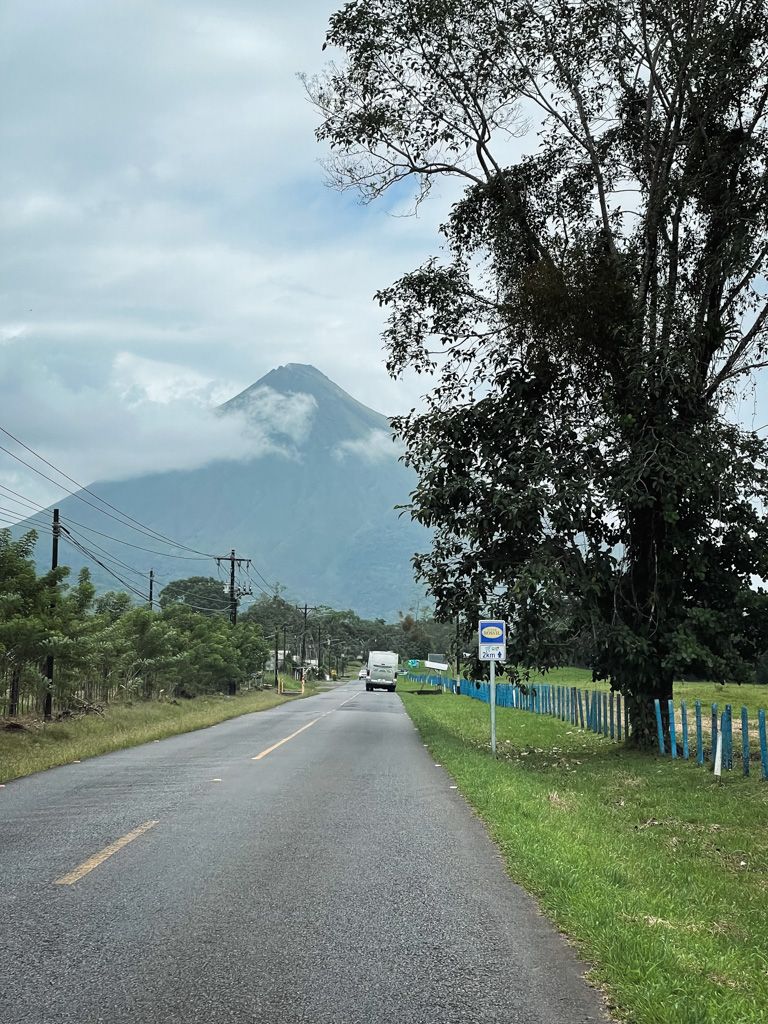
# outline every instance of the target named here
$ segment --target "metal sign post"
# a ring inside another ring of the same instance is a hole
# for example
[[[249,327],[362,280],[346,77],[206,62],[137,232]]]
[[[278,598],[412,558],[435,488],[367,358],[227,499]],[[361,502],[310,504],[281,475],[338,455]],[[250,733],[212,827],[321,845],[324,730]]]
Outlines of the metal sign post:
[[[496,739],[495,716],[496,697],[495,664],[506,662],[506,623],[501,620],[480,620],[478,627],[479,655],[480,661],[490,661],[490,697],[491,719],[491,748],[493,756],[496,757]]]

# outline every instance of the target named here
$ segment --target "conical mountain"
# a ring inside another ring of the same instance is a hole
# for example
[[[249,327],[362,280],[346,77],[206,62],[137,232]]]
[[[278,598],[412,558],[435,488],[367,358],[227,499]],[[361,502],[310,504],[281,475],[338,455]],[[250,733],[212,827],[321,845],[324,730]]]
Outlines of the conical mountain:
[[[109,567],[145,594],[150,567],[156,574],[155,596],[171,578],[217,574],[216,564],[204,554],[227,555],[234,548],[237,555],[253,559],[252,577],[261,585],[279,583],[286,587],[285,596],[298,601],[352,609],[365,617],[390,618],[413,602],[414,586],[410,558],[428,543],[427,532],[394,509],[405,502],[416,481],[413,472],[400,463],[387,418],[352,398],[312,365],[290,364],[276,368],[216,410],[220,416],[240,414],[255,454],[245,461],[218,460],[196,469],[155,473],[126,480],[97,482],[89,489],[129,516],[177,543],[177,547],[140,535],[71,496],[58,503],[63,523]],[[59,560],[76,571],[87,564],[100,590],[121,588],[115,579],[64,539]],[[103,557],[95,542],[140,572],[135,575]],[[85,526],[139,546],[130,549],[86,531]],[[41,567],[46,563],[48,539],[37,545]],[[183,546],[205,553],[197,557]]]

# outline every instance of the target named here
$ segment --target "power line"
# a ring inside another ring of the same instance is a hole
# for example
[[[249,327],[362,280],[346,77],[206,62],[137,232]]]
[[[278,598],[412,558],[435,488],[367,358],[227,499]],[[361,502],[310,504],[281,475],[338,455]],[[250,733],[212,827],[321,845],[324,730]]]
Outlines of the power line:
[[[70,518],[67,517],[61,521],[77,526],[82,529],[118,543],[139,550],[158,555],[164,558],[173,558],[185,560],[204,561],[209,561],[211,556],[199,556],[181,555],[163,552],[152,549],[123,540],[104,533]]]
[[[199,555],[214,557],[208,553],[202,552],[187,545],[178,543],[125,513],[59,469],[5,429],[0,426],[0,430],[18,444],[71,483],[109,508],[129,522],[123,522],[86,499],[82,495],[71,490],[27,462],[7,448],[0,446],[0,450],[5,452],[13,458],[56,486],[61,487],[68,493],[118,522],[154,539],[164,541],[172,546],[191,551]]]
[[[0,506],[0,512],[6,513],[4,514],[13,520],[14,525],[20,522],[16,517],[17,513],[15,510]],[[41,525],[41,521],[36,519],[32,516],[28,516],[23,522],[30,522],[36,525]],[[44,526],[50,526],[50,523],[46,522]]]
[[[61,520],[120,544],[158,555],[165,558],[173,558],[185,560],[206,561],[212,556],[202,555],[181,555],[159,551],[118,538],[81,523],[69,517]],[[47,512],[48,508],[11,489],[4,485],[0,484],[0,488],[18,497],[11,499],[21,503],[20,498],[31,507],[43,512]],[[33,519],[29,515],[28,520]]]
[[[116,573],[107,566],[91,552],[65,531],[61,531],[65,538],[71,544],[112,576],[125,587],[144,601],[147,601],[147,595],[123,579]]]
[[[119,565],[130,572],[142,576],[146,576],[146,570],[137,569],[113,555],[109,551],[93,541],[87,541],[91,546],[103,553],[103,557]],[[65,530],[71,535],[77,536],[78,531]],[[155,573],[155,578],[159,575],[166,576],[170,573],[160,574]],[[85,542],[88,538],[80,538],[81,542]]]
[[[264,588],[259,582],[251,577],[248,566],[246,566],[245,573],[251,583],[259,590],[267,596],[272,596],[272,593]],[[263,579],[265,583],[267,582],[261,574],[257,574]],[[258,572],[254,565],[254,571]]]
[[[37,503],[2,484],[0,484],[0,489],[9,493],[7,494],[13,496],[9,499],[21,505],[26,505],[34,511],[46,511],[46,507]]]
[[[105,506],[118,514],[119,518],[61,484],[5,447],[0,446],[0,450],[56,486],[61,487],[69,494],[112,519],[120,525],[136,531],[153,540],[158,540],[171,546],[192,552],[192,556],[159,551],[116,538],[67,517],[65,521],[82,529],[124,545],[161,556],[190,560],[206,560],[215,556],[174,540],[135,519],[78,482],[0,425],[0,431],[61,476]],[[269,590],[265,590],[248,572],[250,560],[238,560],[238,566],[245,561],[245,571],[249,581],[268,596],[272,587],[254,564],[253,569]],[[18,503],[20,499],[31,507],[43,511],[47,511],[44,507],[0,483],[3,490],[17,497],[12,499]],[[107,555],[112,560],[133,572],[139,572],[117,558]],[[28,520],[40,524],[29,515]],[[105,550],[92,541],[95,547]]]

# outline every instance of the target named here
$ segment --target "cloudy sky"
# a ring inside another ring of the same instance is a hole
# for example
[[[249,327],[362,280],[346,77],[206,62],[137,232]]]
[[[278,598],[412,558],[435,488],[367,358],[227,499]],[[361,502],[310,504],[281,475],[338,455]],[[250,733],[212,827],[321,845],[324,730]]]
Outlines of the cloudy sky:
[[[243,454],[238,419],[212,422],[209,409],[243,390],[275,366],[289,362],[311,363],[359,400],[388,415],[411,408],[428,382],[418,378],[392,382],[383,368],[380,335],[384,317],[372,295],[434,252],[449,196],[431,198],[417,218],[397,216],[404,208],[360,207],[354,197],[326,189],[314,132],[317,119],[296,76],[321,70],[325,30],[334,0],[7,0],[0,11],[1,78],[0,83],[0,244],[3,282],[0,312],[0,423],[82,483],[195,464],[226,454]],[[48,503],[61,493],[0,452],[0,482]],[[735,414],[752,427],[768,421],[762,387],[745,396]]]
[[[386,414],[410,409],[424,388],[424,380],[390,381],[382,364],[380,333],[384,317],[371,296],[436,249],[436,230],[448,200],[437,199],[415,219],[392,216],[402,210],[358,206],[354,197],[326,189],[314,129],[317,119],[295,75],[320,71],[327,19],[339,4],[325,0],[55,0],[4,0],[0,26],[2,56],[0,161],[3,283],[0,317],[0,424],[83,483],[198,462],[237,449],[236,422],[212,424],[207,410],[244,389],[275,366],[289,362],[310,362],[359,400]],[[0,481],[46,502],[58,494],[0,453]]]

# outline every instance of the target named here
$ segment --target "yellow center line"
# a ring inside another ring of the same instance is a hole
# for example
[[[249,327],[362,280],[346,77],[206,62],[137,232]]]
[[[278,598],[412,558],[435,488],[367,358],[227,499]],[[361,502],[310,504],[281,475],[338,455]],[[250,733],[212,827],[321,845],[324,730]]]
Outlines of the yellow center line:
[[[262,758],[283,744],[296,736],[303,731],[316,723],[321,718],[318,718],[308,723],[292,734],[279,741],[269,748],[263,751],[250,759],[257,760]]]
[[[358,692],[354,694],[349,698],[343,702],[342,703],[339,707],[343,706],[351,700],[362,693],[362,691],[358,691]]]
[[[258,760],[264,757],[305,730],[337,709],[333,709],[320,716],[316,719],[306,724],[292,734],[279,741],[270,747],[250,759],[254,760]],[[363,691],[359,691],[342,703],[339,708],[351,700]]]
[[[68,885],[73,884],[123,847],[157,824],[158,820],[150,820],[139,826],[85,861],[71,872],[56,880],[55,884]]]

